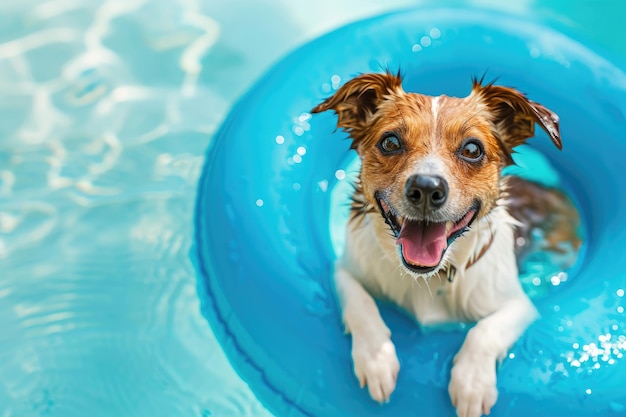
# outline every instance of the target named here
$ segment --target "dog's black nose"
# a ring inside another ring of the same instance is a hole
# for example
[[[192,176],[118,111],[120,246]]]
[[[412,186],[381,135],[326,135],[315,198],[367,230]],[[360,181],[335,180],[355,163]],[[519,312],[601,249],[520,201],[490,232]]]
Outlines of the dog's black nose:
[[[422,210],[425,209],[440,208],[446,202],[448,194],[448,185],[444,178],[434,175],[414,175],[409,177],[405,185],[405,195],[410,203],[417,208]]]

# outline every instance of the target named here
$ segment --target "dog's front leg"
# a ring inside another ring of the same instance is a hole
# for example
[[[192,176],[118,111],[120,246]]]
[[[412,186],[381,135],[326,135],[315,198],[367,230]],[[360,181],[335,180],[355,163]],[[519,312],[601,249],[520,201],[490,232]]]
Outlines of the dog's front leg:
[[[357,377],[362,388],[367,385],[371,397],[379,403],[387,402],[395,388],[399,365],[390,331],[383,321],[377,306],[373,298],[353,276],[350,272],[338,264],[335,270],[335,277],[336,287],[342,309],[343,321],[347,332],[352,334],[352,356],[354,364],[354,372]]]
[[[496,368],[497,362],[503,359],[512,345],[516,342],[531,322],[537,318],[538,314],[531,301],[524,294],[509,300],[499,309],[482,319],[469,331],[461,348],[454,360],[449,388],[449,392],[453,406],[455,406],[459,417],[477,417],[489,413],[497,398],[496,377]]]

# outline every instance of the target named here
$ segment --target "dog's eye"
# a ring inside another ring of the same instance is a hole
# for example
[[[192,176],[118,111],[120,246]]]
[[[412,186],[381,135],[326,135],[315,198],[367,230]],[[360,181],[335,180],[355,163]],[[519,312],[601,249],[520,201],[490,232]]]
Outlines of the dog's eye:
[[[402,145],[400,139],[396,135],[392,134],[388,134],[383,137],[379,143],[379,147],[383,154],[387,155],[396,153],[402,150]]]
[[[469,162],[478,162],[482,159],[484,155],[484,151],[482,143],[476,139],[470,138],[465,141],[461,147],[459,151],[459,156],[463,159]]]

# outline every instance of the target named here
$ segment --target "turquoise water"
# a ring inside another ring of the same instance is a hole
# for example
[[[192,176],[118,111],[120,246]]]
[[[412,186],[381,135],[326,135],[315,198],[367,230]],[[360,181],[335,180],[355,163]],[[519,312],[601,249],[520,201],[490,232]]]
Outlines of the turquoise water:
[[[6,0],[0,3],[0,272],[0,416],[270,416],[228,363],[199,309],[194,271],[188,256],[192,242],[192,215],[197,181],[207,145],[232,104],[271,63],[301,43],[348,21],[417,2],[411,1],[315,1],[315,7],[303,7],[292,1],[61,0],[39,1]],[[626,15],[622,2],[515,2],[515,6],[501,6],[496,0],[473,2],[488,7],[507,7],[523,14],[539,13],[574,31],[584,31],[589,39],[610,53],[626,56],[618,31]]]

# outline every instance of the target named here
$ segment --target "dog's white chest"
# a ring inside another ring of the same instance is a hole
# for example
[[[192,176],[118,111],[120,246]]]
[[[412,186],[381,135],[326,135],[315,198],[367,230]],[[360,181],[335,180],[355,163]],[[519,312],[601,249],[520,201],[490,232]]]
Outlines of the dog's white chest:
[[[449,322],[454,314],[449,307],[448,296],[450,284],[444,281],[444,277],[436,276],[431,278],[428,282],[420,282],[418,286],[421,287],[417,291],[413,291],[410,298],[409,303],[405,308],[411,312],[422,325],[434,325]]]
[[[424,326],[459,321],[475,321],[497,309],[509,296],[522,292],[519,285],[513,250],[513,237],[510,217],[503,208],[493,209],[490,219],[491,224],[498,226],[491,248],[471,269],[464,268],[470,258],[470,254],[492,239],[491,229],[481,224],[477,224],[475,229],[458,240],[450,254],[450,264],[458,266],[453,282],[449,282],[445,270],[427,280],[422,277],[416,277],[407,272],[399,262],[394,239],[380,239],[381,230],[387,234],[385,222],[377,218],[365,219],[363,224],[350,230],[347,239],[346,253],[344,259],[345,265],[374,297],[389,300],[405,310]]]
[[[431,277],[428,282],[421,278],[417,278],[408,273],[399,265],[394,241],[389,239],[389,247],[381,248],[375,243],[375,225],[370,224],[369,227],[359,227],[353,230],[347,241],[347,257],[348,267],[355,272],[364,287],[377,298],[384,299],[392,302],[405,310],[422,324],[427,325],[448,322],[454,318],[454,312],[449,309],[450,284],[443,275]],[[349,259],[353,254],[358,254],[357,259]]]

